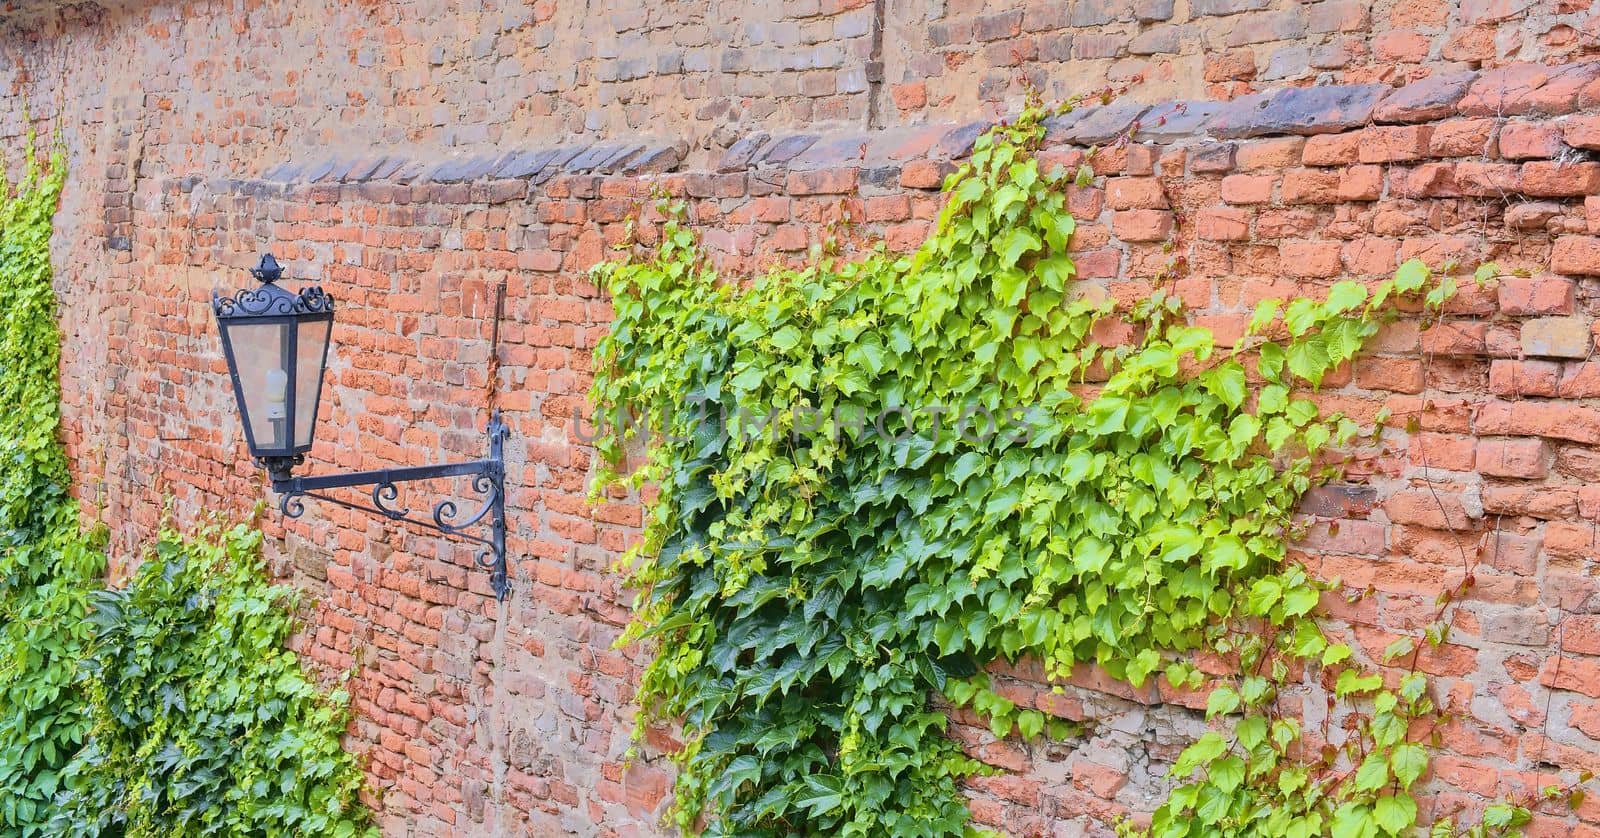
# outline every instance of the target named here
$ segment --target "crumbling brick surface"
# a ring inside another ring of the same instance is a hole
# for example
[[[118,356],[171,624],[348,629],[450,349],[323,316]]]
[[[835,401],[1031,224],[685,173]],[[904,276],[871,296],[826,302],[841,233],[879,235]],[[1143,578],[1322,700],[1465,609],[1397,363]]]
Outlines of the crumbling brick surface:
[[[2,5],[0,137],[13,149],[27,126],[59,127],[72,169],[54,243],[64,333],[64,431],[85,513],[108,521],[119,562],[172,510],[185,522],[214,509],[242,516],[266,490],[245,456],[207,303],[212,289],[238,286],[263,249],[341,300],[313,472],[412,464],[481,454],[495,288],[508,289],[494,398],[513,426],[508,478],[514,596],[498,606],[467,548],[324,504],[294,522],[263,515],[276,566],[315,600],[296,646],[329,676],[349,670],[356,711],[348,746],[366,756],[386,834],[661,835],[672,732],[648,731],[639,761],[625,761],[643,650],[611,648],[629,613],[613,564],[642,522],[638,497],[586,504],[592,452],[575,424],[610,307],[585,274],[633,229],[647,244],[656,231],[656,196],[678,199],[715,260],[732,274],[798,258],[827,234],[909,250],[925,237],[942,203],[937,188],[985,127],[1019,105],[1024,78],[1053,96],[1127,84],[1126,95],[1053,121],[1045,162],[1095,174],[1070,192],[1079,277],[1123,302],[1166,288],[1225,340],[1240,333],[1259,299],[1319,293],[1338,278],[1379,279],[1408,257],[1469,267],[1493,259],[1503,275],[1486,289],[1465,276],[1446,322],[1425,329],[1407,313],[1314,398],[1363,422],[1390,415],[1380,442],[1357,449],[1345,481],[1312,491],[1296,559],[1366,598],[1327,597],[1330,631],[1347,631],[1370,657],[1426,619],[1438,594],[1473,575],[1447,644],[1421,661],[1454,714],[1423,799],[1436,817],[1547,783],[1550,765],[1599,770],[1600,615],[1600,363],[1594,359],[1600,302],[1600,87],[1587,2],[1153,0],[1032,5],[892,4],[789,2],[710,10],[705,4],[510,4],[453,16],[443,3],[209,5],[126,1],[106,8]],[[1128,688],[1086,668],[1055,692],[1032,663],[996,671],[1008,697],[1086,726],[1063,743],[996,741],[976,719],[957,714],[952,734],[973,754],[1010,772],[970,784],[978,820],[1016,835],[1104,834],[1118,815],[1148,812],[1167,791],[1166,766],[1201,727],[1194,695]],[[1540,810],[1537,834],[1600,831],[1600,807]],[[1298,711],[1324,706],[1315,684],[1285,692]]]

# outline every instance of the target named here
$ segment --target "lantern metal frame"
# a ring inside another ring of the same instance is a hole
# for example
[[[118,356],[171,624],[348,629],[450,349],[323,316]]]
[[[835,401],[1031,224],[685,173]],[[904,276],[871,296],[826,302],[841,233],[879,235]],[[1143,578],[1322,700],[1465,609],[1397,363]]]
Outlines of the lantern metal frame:
[[[502,602],[510,591],[506,557],[506,524],[503,445],[510,432],[495,409],[487,426],[488,452],[484,458],[471,461],[320,475],[295,476],[292,469],[302,464],[314,438],[318,405],[312,405],[312,432],[305,446],[296,446],[292,429],[298,369],[288,376],[289,429],[285,431],[286,453],[255,456],[256,462],[268,472],[272,490],[280,495],[279,509],[286,518],[300,518],[305,512],[304,498],[314,498],[349,509],[368,512],[479,545],[475,565],[490,572],[490,587]],[[250,274],[263,284],[259,288],[242,290],[231,296],[213,293],[213,306],[222,338],[236,402],[252,454],[257,452],[243,388],[223,320],[274,323],[332,320],[334,300],[319,287],[307,288],[296,294],[275,286],[283,271],[271,254],[265,254]],[[400,492],[397,484],[454,477],[470,477],[471,490],[481,498],[471,504],[449,497],[435,503],[427,518],[397,504]],[[325,490],[368,486],[370,504],[327,494]],[[332,344],[331,333],[319,361],[319,398],[321,376],[326,375],[327,347]]]

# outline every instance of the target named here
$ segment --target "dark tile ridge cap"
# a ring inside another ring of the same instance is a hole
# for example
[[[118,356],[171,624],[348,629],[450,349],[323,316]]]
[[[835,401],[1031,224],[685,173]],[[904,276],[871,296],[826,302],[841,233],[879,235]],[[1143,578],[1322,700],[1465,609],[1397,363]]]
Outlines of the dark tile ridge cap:
[[[1398,87],[1385,84],[1354,84],[1287,87],[1225,101],[1170,101],[1152,104],[1120,98],[1104,105],[1079,109],[1047,120],[1046,145],[1093,146],[1128,138],[1136,142],[1174,145],[1273,136],[1305,136],[1345,132],[1369,126],[1430,123],[1454,117],[1561,116],[1600,109],[1600,59],[1563,65],[1513,64],[1489,70],[1439,74]],[[840,168],[889,169],[921,160],[940,162],[968,156],[976,139],[994,123],[985,119],[968,122],[882,129],[868,133],[851,132],[774,134],[757,129],[730,145],[714,163],[696,170],[680,170],[688,148],[658,140],[611,140],[514,151],[497,151],[423,160],[397,153],[282,163],[253,178],[232,183],[305,185],[383,182],[410,184],[518,180],[537,186],[559,176],[655,176],[677,173],[717,176],[778,170],[797,171]]]

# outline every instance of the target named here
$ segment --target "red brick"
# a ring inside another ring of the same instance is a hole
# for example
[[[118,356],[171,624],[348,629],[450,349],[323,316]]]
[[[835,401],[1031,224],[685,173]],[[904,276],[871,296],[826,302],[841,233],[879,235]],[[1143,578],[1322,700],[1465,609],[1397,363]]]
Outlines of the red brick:
[[[1583,559],[1600,558],[1600,536],[1597,536],[1597,526],[1591,522],[1579,523],[1564,521],[1552,521],[1546,524],[1545,537],[1545,548],[1551,555]],[[1591,688],[1600,692],[1600,682],[1594,682]]]
[[[1199,238],[1206,240],[1223,241],[1244,241],[1250,239],[1250,227],[1251,213],[1247,210],[1230,208],[1203,209],[1196,216],[1196,228]]]
[[[1561,370],[1559,363],[1545,361],[1519,361],[1504,359],[1496,359],[1491,363],[1489,384],[1490,391],[1498,395],[1513,396],[1556,396],[1560,390]]]
[[[947,176],[955,170],[955,165],[947,161],[922,159],[908,161],[901,169],[900,184],[906,188],[923,189],[937,189],[941,188]],[[850,191],[848,188],[836,191]]]
[[[1082,219],[1094,219],[1099,217],[1102,211],[1105,200],[1105,190],[1093,187],[1087,187],[1069,186],[1068,191],[1068,209],[1075,218]]]
[[[1577,491],[1569,487],[1531,486],[1524,484],[1513,486],[1498,485],[1485,487],[1483,491],[1483,505],[1486,513],[1496,515],[1525,516],[1547,520],[1571,518],[1577,511]]]
[[[1271,201],[1274,179],[1270,176],[1237,174],[1224,177],[1221,182],[1221,197],[1223,201],[1233,204],[1265,203]]]
[[[1582,362],[1566,364],[1556,395],[1571,399],[1589,399],[1600,398],[1600,361],[1587,360]]]
[[[1551,253],[1551,269],[1557,273],[1575,275],[1600,276],[1600,238],[1576,236],[1565,236],[1556,241]]]
[[[1427,154],[1433,127],[1425,125],[1407,125],[1403,126],[1380,126],[1367,128],[1360,132],[1361,138],[1358,149],[1359,160],[1364,163],[1410,161],[1419,159]]]
[[[1375,36],[1372,43],[1375,58],[1385,63],[1417,64],[1423,62],[1427,57],[1431,42],[1428,38],[1416,31],[1392,30],[1383,32]]]
[[[1278,171],[1300,163],[1307,140],[1302,137],[1280,137],[1276,138],[1250,140],[1239,144],[1235,152],[1235,167],[1242,171]]]
[[[1457,321],[1448,321],[1428,328],[1421,334],[1423,352],[1439,355],[1472,355],[1481,354],[1485,348],[1489,324],[1481,322]]]
[[[1576,284],[1571,280],[1558,277],[1546,276],[1525,277],[1510,275],[1499,278],[1497,293],[1500,310],[1504,314],[1515,316],[1540,315],[1564,315],[1572,313],[1575,301]]]
[[[1391,273],[1398,265],[1399,244],[1393,240],[1368,237],[1364,237],[1345,243],[1342,247],[1342,260],[1346,270],[1352,274],[1360,276],[1377,276]]]
[[[1561,124],[1562,137],[1567,144],[1575,147],[1593,150],[1600,149],[1600,115],[1573,117]]]
[[[1126,242],[1145,242],[1164,241],[1170,237],[1173,229],[1173,217],[1172,212],[1146,209],[1115,211],[1112,225],[1113,231],[1118,238]]]
[[[776,250],[789,252],[805,250],[809,242],[807,226],[799,224],[786,224],[775,227],[768,238],[768,244]]]
[[[1494,401],[1484,404],[1479,410],[1474,427],[1478,433],[1485,434],[1523,436],[1540,436],[1592,445],[1600,443],[1600,409],[1580,405],[1555,402],[1506,401]]]
[[[903,112],[920,110],[927,105],[927,90],[925,81],[891,85],[890,92],[897,109]]]
[[[864,219],[868,222],[891,222],[907,220],[911,215],[911,208],[909,199],[903,195],[894,195],[890,196],[878,196],[867,198],[863,203]]]
[[[1535,438],[1485,438],[1477,443],[1476,468],[1488,476],[1524,479],[1542,479],[1548,475],[1549,469],[1550,449],[1545,441]]]
[[[1429,155],[1436,157],[1469,157],[1487,155],[1496,123],[1490,119],[1454,119],[1434,124],[1429,140]]]
[[[1340,194],[1342,176],[1339,171],[1330,169],[1318,169],[1298,168],[1288,170],[1283,177],[1282,194],[1283,202],[1293,204],[1317,204],[1338,203],[1343,200]]]
[[[1531,196],[1566,197],[1590,195],[1600,190],[1600,163],[1581,162],[1535,161],[1523,164],[1521,175],[1521,191]]]
[[[1347,133],[1319,135],[1307,138],[1300,162],[1307,166],[1324,166],[1347,165],[1358,162],[1362,137],[1361,132],[1347,132]],[[1284,166],[1293,165],[1292,161]]]
[[[1472,470],[1475,457],[1476,441],[1474,437],[1463,435],[1445,434],[1424,432],[1416,435],[1411,440],[1408,459],[1414,464],[1432,469],[1466,472]]]
[[[851,168],[790,171],[787,180],[787,190],[795,195],[830,194],[842,194],[854,192],[857,184],[858,170]]]
[[[1159,180],[1152,177],[1116,177],[1107,179],[1105,191],[1107,203],[1113,210],[1140,209],[1166,209],[1169,205],[1165,193]]]
[[[1196,174],[1214,174],[1232,171],[1235,165],[1236,145],[1232,143],[1215,143],[1195,147],[1188,158],[1189,171]]]
[[[1531,159],[1543,159],[1556,156],[1563,146],[1560,132],[1553,123],[1533,123],[1514,121],[1503,126],[1498,136],[1498,150],[1501,157],[1514,160]]]
[[[1522,168],[1514,164],[1462,161],[1455,165],[1455,182],[1460,194],[1503,198],[1521,192]]]
[[[1455,163],[1428,163],[1408,169],[1396,168],[1391,170],[1392,191],[1395,197],[1419,198],[1430,197],[1452,197],[1460,194],[1455,182]]]
[[[1472,116],[1515,116],[1527,114],[1558,115],[1570,113],[1577,107],[1579,92],[1600,73],[1600,66],[1591,62],[1560,67],[1549,67],[1533,63],[1515,64],[1484,71],[1457,106],[1462,114]]]
[[[1383,185],[1383,171],[1379,166],[1362,165],[1345,168],[1341,174],[1337,196],[1344,201],[1375,201],[1381,196]]]
[[[1558,203],[1550,201],[1534,201],[1519,203],[1509,207],[1505,210],[1505,224],[1510,229],[1528,231],[1544,230],[1552,220],[1563,215],[1563,207]]]
[[[1072,778],[1074,785],[1084,789],[1099,799],[1108,800],[1114,799],[1116,794],[1128,781],[1128,774],[1126,770],[1110,767],[1087,760],[1079,760],[1073,765]]]
[[[1467,530],[1476,528],[1476,521],[1481,515],[1471,511],[1461,495],[1442,488],[1431,490],[1424,488],[1405,489],[1392,495],[1382,505],[1392,522],[1442,530]]]
[[[1570,615],[1562,620],[1560,628],[1562,650],[1579,654],[1594,656],[1600,656],[1600,616],[1590,615]]]
[[[1336,276],[1343,270],[1339,243],[1330,241],[1286,241],[1279,244],[1280,263],[1285,276],[1324,278]]]

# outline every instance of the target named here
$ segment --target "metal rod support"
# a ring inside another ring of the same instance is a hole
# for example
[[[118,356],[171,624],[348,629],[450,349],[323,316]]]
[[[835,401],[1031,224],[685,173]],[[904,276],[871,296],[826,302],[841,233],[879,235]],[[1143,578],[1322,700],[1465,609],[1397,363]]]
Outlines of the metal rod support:
[[[432,530],[482,546],[475,563],[490,571],[490,585],[499,600],[504,600],[509,591],[506,551],[506,527],[503,446],[508,431],[496,409],[488,425],[489,449],[487,458],[472,461],[312,476],[291,476],[292,462],[265,461],[272,480],[272,489],[281,495],[280,508],[286,517],[299,518],[304,512],[303,497],[311,497],[351,509],[370,512]],[[454,498],[436,502],[428,518],[411,514],[411,509],[389,505],[399,498],[398,483],[471,475],[473,490],[484,497],[476,508],[464,515]],[[323,490],[371,485],[371,505],[324,494]],[[481,537],[464,531],[479,525],[487,517],[488,534]]]

